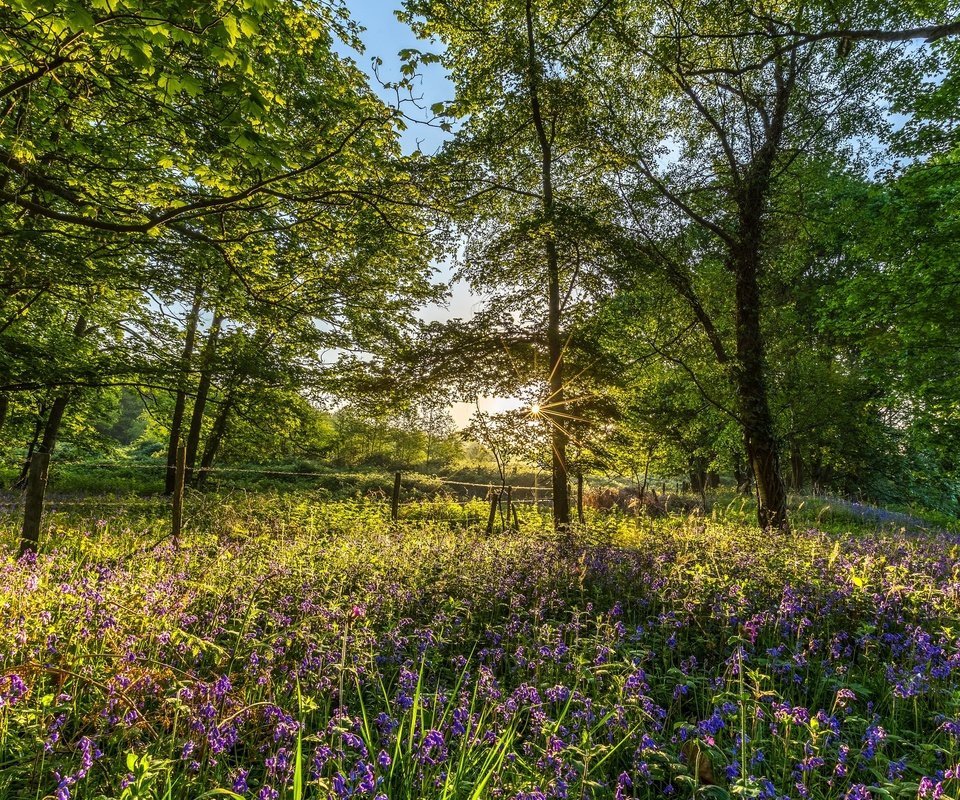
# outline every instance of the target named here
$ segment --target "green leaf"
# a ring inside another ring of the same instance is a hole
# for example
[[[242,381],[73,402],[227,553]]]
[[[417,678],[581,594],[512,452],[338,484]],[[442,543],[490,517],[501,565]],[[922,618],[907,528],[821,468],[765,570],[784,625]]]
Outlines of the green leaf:
[[[82,8],[76,8],[70,11],[68,19],[71,28],[75,30],[89,31],[93,29],[95,25],[95,21],[93,17],[89,12]]]
[[[228,36],[228,39],[231,45],[236,43],[240,36],[240,30],[237,21],[232,15],[223,16],[221,23]]]

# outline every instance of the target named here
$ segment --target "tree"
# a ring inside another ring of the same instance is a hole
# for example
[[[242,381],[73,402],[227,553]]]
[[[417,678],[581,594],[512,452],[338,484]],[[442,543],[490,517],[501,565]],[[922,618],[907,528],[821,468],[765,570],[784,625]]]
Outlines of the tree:
[[[199,3],[194,0],[124,0],[118,3],[72,0],[60,3],[13,2],[0,12],[4,77],[0,92],[0,205],[11,228],[24,216],[119,234],[145,233],[230,209],[256,209],[295,196],[303,198],[305,176],[325,172],[330,195],[349,195],[352,187],[331,185],[333,174],[342,179],[352,141],[362,131],[384,133],[391,126],[391,114],[368,93],[355,91],[366,83],[356,68],[333,52],[331,32],[356,44],[355,33],[339,3],[242,1],[235,3]],[[316,198],[316,183],[307,192]]]
[[[947,119],[955,113],[951,104],[956,82],[957,42],[944,42],[938,48],[953,59],[923,60],[928,68],[947,69],[945,81],[922,89],[905,108],[914,111],[910,124],[895,134],[894,145],[899,152],[919,157],[903,168],[881,173],[872,184],[860,190],[859,214],[847,215],[856,222],[856,234],[839,243],[840,256],[856,266],[844,273],[835,293],[825,299],[822,328],[858,353],[858,368],[874,388],[874,405],[887,419],[885,477],[887,495],[955,510],[958,492],[956,415],[960,402],[958,323],[955,311],[959,287],[954,254],[960,232],[956,212],[960,191],[957,173],[960,147]]]
[[[582,106],[587,100],[577,79],[565,73],[565,51],[573,39],[582,42],[593,19],[582,3],[568,1],[500,0],[479,3],[407,0],[403,17],[422,38],[440,38],[446,47],[440,59],[450,71],[457,90],[455,101],[435,111],[460,122],[454,139],[438,160],[442,168],[449,168],[459,221],[470,231],[461,275],[480,291],[494,293],[491,309],[529,324],[541,332],[547,362],[542,367],[548,394],[539,402],[545,419],[551,423],[552,477],[555,526],[570,524],[568,488],[568,377],[566,362],[573,335],[573,312],[591,268],[591,230],[594,226],[585,193],[603,187],[584,178],[589,171]]]
[[[436,465],[446,466],[460,453],[459,440],[453,418],[447,409],[442,397],[426,398],[413,409],[410,418],[411,425],[424,434],[424,468],[427,473]]]
[[[9,409],[10,392],[28,390],[50,395],[36,429],[37,448],[51,447],[75,388],[124,384],[170,388],[175,394],[170,440],[175,443],[186,418],[189,459],[213,462],[243,384],[217,386],[221,339],[239,329],[258,331],[273,342],[297,334],[314,352],[299,351],[286,373],[307,381],[303,360],[319,365],[319,347],[385,351],[410,324],[413,307],[436,294],[425,265],[430,253],[415,161],[399,158],[396,112],[377,99],[352,61],[335,53],[333,35],[358,46],[351,23],[340,3],[242,1],[234,4],[124,0],[117,4],[77,1],[59,4],[16,3],[0,10],[2,84],[0,90],[0,231],[7,241],[35,247],[47,262],[67,254],[42,280],[40,269],[26,277],[9,256],[4,266],[6,330],[2,384]],[[76,368],[48,371],[42,350],[23,347],[26,318],[39,321],[48,294],[80,295],[92,278],[89,266],[96,259],[101,281],[117,290],[108,325],[85,314],[71,320],[88,346],[77,348]],[[184,319],[182,335],[159,318],[158,304]],[[99,344],[118,357],[108,371]],[[210,424],[207,403],[211,397],[219,410]],[[148,344],[142,357],[132,358],[136,342]],[[123,334],[109,344],[100,331]],[[216,434],[201,445],[206,429]]]
[[[115,259],[129,265],[128,254],[63,240],[48,249],[37,239],[24,241],[14,267],[6,271],[6,292],[0,305],[6,317],[0,336],[0,381],[5,398],[13,398],[15,409],[26,404],[35,407],[26,455],[19,483],[25,479],[33,452],[53,453],[68,409],[88,387],[98,388],[128,379],[130,366],[120,343],[122,317],[134,312],[141,300],[137,293],[121,286],[101,285],[99,279],[108,274],[103,262]],[[88,284],[75,286],[58,280],[65,272],[86,268]]]
[[[789,211],[803,185],[798,178],[810,160],[842,148],[851,136],[864,136],[876,128],[881,64],[891,65],[897,54],[878,45],[863,45],[841,54],[815,37],[798,46],[781,47],[782,37],[811,19],[800,6],[783,8],[779,19],[767,18],[747,2],[738,14],[712,6],[668,6],[654,20],[646,9],[622,9],[613,22],[624,58],[606,58],[598,67],[598,92],[609,86],[632,88],[620,95],[605,91],[603,102],[608,111],[603,133],[623,199],[627,233],[634,243],[633,261],[644,269],[652,263],[663,272],[674,291],[684,298],[698,327],[729,379],[747,454],[757,484],[759,524],[763,527],[786,528],[786,493],[781,474],[779,437],[770,401],[770,368],[764,331],[765,299],[777,256],[797,232]],[[720,281],[730,302],[720,306],[704,296],[703,289]],[[730,314],[732,324],[720,324],[717,313]]]
[[[514,410],[493,414],[482,411],[478,408],[472,416],[469,424],[460,434],[466,439],[481,443],[493,456],[501,481],[501,487],[506,487],[508,467],[517,462],[540,465],[541,461],[550,462],[549,453],[552,439],[542,418],[527,409]]]

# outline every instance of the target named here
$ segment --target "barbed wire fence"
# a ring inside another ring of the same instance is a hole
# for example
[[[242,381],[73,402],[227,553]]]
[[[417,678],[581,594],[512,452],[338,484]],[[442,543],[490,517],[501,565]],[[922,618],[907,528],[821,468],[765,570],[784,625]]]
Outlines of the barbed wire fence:
[[[418,472],[409,473],[405,484],[403,471],[395,471],[391,493],[381,488],[370,488],[361,494],[364,499],[389,506],[391,521],[403,519],[428,519],[472,526],[485,523],[486,534],[492,534],[498,523],[501,530],[519,529],[522,520],[518,509],[526,508],[537,515],[552,511],[552,490],[545,486],[460,480]],[[175,470],[173,494],[158,493],[125,498],[86,497],[47,495],[45,491],[49,476],[49,468],[33,470],[24,490],[0,493],[0,510],[11,514],[24,513],[23,542],[29,537],[34,550],[42,514],[77,508],[129,508],[139,506],[163,512],[169,509],[170,535],[177,543],[189,518],[184,512],[184,499],[191,494],[184,456],[179,451],[175,465],[107,462],[96,463],[62,462],[55,466],[54,475],[72,467],[80,467],[85,470],[150,471],[160,478],[169,470]],[[329,481],[337,473],[262,467],[206,467],[192,472],[201,480],[221,475],[246,475],[267,478],[323,479]],[[349,485],[349,480],[343,482],[343,489]]]

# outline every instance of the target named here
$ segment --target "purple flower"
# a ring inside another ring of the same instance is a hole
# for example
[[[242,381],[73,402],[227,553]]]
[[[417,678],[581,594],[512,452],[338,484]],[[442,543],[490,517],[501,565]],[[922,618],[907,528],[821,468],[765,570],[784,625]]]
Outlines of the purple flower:
[[[707,734],[716,735],[725,727],[725,723],[717,709],[715,709],[712,715],[708,719],[701,721],[698,725],[698,729],[701,734]]]
[[[772,782],[768,778],[763,778],[759,781],[760,789],[758,796],[761,800],[776,800],[777,796],[776,790]]]
[[[960,721],[945,719],[940,727],[944,731],[955,738],[960,739]],[[2,706],[2,702],[0,702],[0,706]]]
[[[332,781],[332,787],[335,794],[338,798],[347,798],[352,794],[352,790],[348,787],[346,779],[340,772],[334,774]]]
[[[5,676],[0,676],[0,709],[5,707],[14,705],[27,694],[28,688],[20,676],[15,673]]]
[[[864,746],[862,752],[863,757],[868,760],[874,759],[878,746],[887,736],[886,732],[880,725],[872,724],[867,729],[864,738]]]
[[[228,675],[224,675],[219,678],[214,686],[213,693],[214,697],[218,700],[222,700],[232,689],[232,685]]]
[[[248,790],[248,784],[247,782],[248,770],[239,769],[232,779],[232,790],[239,794],[245,794]]]
[[[360,761],[351,773],[351,779],[356,782],[356,791],[362,794],[371,794],[375,791],[377,783],[374,771],[370,764]]]
[[[434,729],[430,729],[425,733],[416,758],[423,764],[427,764],[433,766],[444,762],[447,757],[447,749],[445,740],[442,733]]]
[[[887,778],[891,781],[896,781],[903,777],[906,771],[906,758],[889,762],[887,768]]]

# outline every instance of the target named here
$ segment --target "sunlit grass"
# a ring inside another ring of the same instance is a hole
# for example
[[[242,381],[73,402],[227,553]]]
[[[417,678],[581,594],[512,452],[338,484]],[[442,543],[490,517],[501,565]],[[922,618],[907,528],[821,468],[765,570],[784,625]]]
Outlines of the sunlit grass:
[[[48,517],[47,546],[35,565],[14,563],[15,518],[3,523],[7,555],[0,574],[0,798],[184,798],[212,792],[258,798],[383,797],[481,798],[721,796],[822,798],[956,796],[960,699],[960,541],[956,535],[845,521],[813,502],[795,511],[795,533],[785,539],[753,530],[748,500],[727,496],[702,516],[650,520],[594,515],[570,536],[556,536],[533,508],[520,507],[520,528],[484,536],[485,502],[426,501],[405,506],[398,524],[380,502],[319,503],[310,494],[195,496],[180,550],[167,539],[163,503],[63,505]]]

